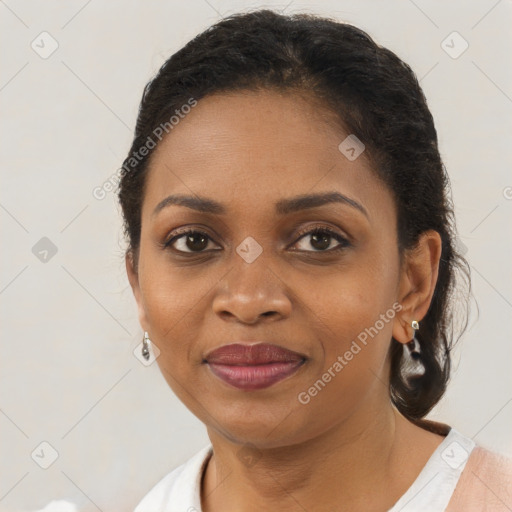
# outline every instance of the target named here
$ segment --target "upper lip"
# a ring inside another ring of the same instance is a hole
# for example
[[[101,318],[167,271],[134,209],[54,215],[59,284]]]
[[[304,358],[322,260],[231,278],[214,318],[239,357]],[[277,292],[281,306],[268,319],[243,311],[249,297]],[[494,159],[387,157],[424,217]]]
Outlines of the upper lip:
[[[297,362],[305,360],[306,356],[278,345],[274,344],[260,342],[249,344],[242,342],[238,342],[225,345],[211,351],[205,356],[204,361],[208,363],[230,365],[250,365],[267,364],[281,362]]]

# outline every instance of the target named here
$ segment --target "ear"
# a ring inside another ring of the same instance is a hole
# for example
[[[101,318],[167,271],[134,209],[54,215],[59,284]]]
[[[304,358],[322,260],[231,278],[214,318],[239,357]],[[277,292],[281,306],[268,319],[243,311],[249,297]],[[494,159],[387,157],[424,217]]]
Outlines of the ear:
[[[128,279],[135,299],[137,304],[139,320],[140,325],[144,331],[149,331],[149,324],[147,320],[140,287],[139,282],[139,276],[137,266],[134,260],[134,256],[132,252],[128,251],[125,256],[125,262]]]
[[[393,328],[393,337],[401,343],[407,343],[413,339],[413,330],[411,324],[413,320],[420,321],[427,314],[436,285],[442,248],[442,241],[438,231],[428,230],[420,235],[417,245],[412,249],[406,252],[399,285],[398,300],[402,308],[396,318]]]

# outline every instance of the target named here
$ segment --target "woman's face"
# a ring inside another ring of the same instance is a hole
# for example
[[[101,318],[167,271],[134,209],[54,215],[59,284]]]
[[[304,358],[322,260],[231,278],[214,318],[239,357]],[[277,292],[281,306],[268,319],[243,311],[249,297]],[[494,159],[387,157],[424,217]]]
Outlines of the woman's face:
[[[211,429],[236,442],[249,442],[262,447],[273,447],[308,440],[356,416],[369,417],[379,407],[389,406],[387,351],[394,331],[402,330],[398,302],[402,293],[396,227],[396,212],[392,194],[373,174],[363,153],[354,159],[361,147],[338,149],[348,135],[329,122],[329,113],[298,96],[263,92],[212,95],[202,99],[159,145],[153,154],[144,196],[138,272],[127,266],[138,305],[141,324],[160,351],[157,361],[169,385],[188,408]],[[247,345],[257,342],[274,344],[299,354],[301,362],[281,380],[255,389],[240,387],[218,377],[205,359],[213,349],[236,342]],[[172,195],[194,199],[188,206],[165,200]],[[193,237],[180,236],[166,246],[166,242],[188,230],[201,231]],[[315,228],[328,229],[330,233],[307,233]]]

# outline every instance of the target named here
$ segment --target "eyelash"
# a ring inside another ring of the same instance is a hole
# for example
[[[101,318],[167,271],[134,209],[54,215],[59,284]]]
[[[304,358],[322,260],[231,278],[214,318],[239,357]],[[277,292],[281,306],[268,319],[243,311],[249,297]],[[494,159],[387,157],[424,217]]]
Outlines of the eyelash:
[[[305,231],[299,232],[297,236],[298,236],[296,243],[307,235],[311,235],[326,234],[335,239],[339,244],[337,247],[330,249],[323,250],[303,251],[309,253],[328,253],[342,250],[352,245],[347,239],[338,233],[327,227],[316,226]],[[210,240],[212,240],[207,233],[201,230],[191,228],[177,233],[163,244],[164,249],[170,248],[171,244],[182,237],[192,234],[198,234],[203,236]],[[207,251],[178,251],[179,254],[201,254]]]

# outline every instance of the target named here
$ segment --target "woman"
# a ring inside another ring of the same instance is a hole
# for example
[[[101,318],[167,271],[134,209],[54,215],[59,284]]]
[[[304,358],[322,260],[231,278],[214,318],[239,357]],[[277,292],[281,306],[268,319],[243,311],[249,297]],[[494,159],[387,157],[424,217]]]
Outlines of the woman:
[[[450,373],[452,299],[457,271],[469,285],[468,265],[455,249],[455,230],[446,174],[439,152],[433,119],[414,74],[404,62],[353,26],[309,15],[282,16],[266,9],[225,19],[203,32],[170,58],[144,90],[132,146],[123,166],[119,194],[128,242],[126,265],[144,331],[143,357],[155,357],[166,380],[178,397],[206,426],[211,444],[159,482],[140,503],[135,512],[172,511],[388,511],[511,510],[511,462],[482,448],[450,426],[422,419],[443,396]]]

